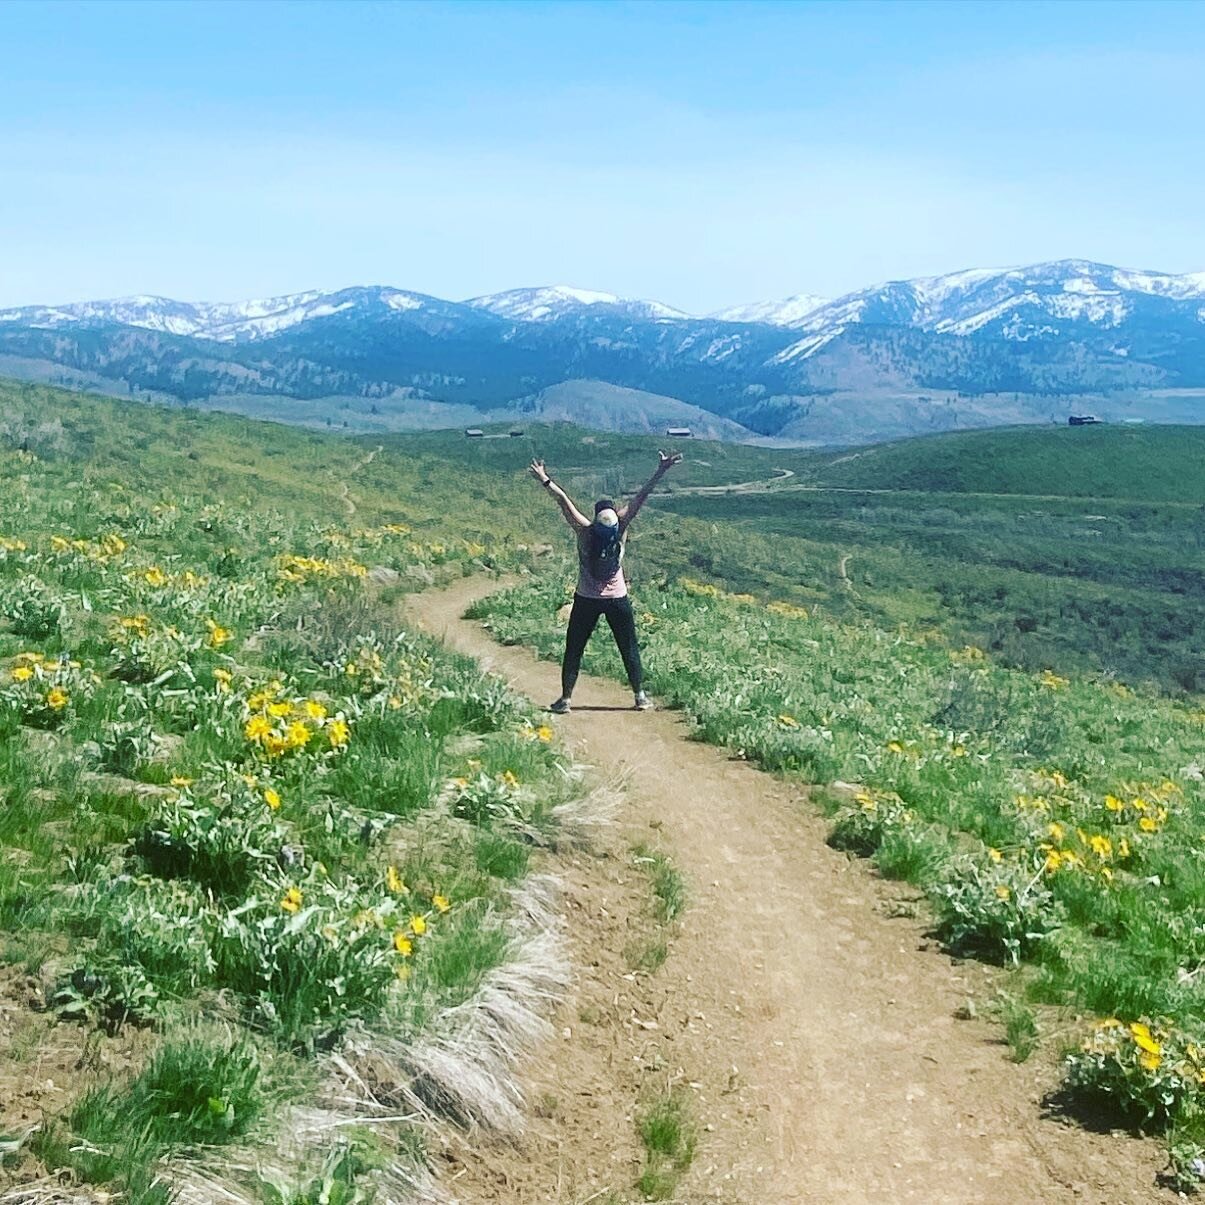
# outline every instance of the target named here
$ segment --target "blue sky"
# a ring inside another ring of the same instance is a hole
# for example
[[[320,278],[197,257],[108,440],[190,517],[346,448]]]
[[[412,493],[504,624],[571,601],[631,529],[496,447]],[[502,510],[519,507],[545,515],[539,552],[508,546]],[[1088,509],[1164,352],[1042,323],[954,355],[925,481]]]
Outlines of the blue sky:
[[[363,283],[385,283],[455,298],[524,285],[563,283],[662,300],[692,312],[799,292],[835,295],[879,280],[1070,256],[1172,271],[1205,270],[1205,3],[905,3],[457,3],[91,3],[0,4],[0,305],[149,293],[212,301]]]

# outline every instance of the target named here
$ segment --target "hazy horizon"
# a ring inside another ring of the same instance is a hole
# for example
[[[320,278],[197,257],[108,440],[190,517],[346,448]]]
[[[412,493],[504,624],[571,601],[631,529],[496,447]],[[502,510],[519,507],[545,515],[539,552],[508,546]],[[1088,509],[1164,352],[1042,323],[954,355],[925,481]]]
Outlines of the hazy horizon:
[[[519,287],[559,284],[660,301],[692,314],[801,293],[836,296],[883,281],[1069,258],[1179,274],[1205,269],[1205,225],[1198,217],[1205,176],[1198,116],[1205,107],[1205,6],[1175,3],[719,4],[7,4],[0,14],[8,54],[0,91],[0,149],[14,185],[0,193],[0,220],[8,233],[0,307],[152,294],[184,300],[231,301],[376,282],[456,300]]]

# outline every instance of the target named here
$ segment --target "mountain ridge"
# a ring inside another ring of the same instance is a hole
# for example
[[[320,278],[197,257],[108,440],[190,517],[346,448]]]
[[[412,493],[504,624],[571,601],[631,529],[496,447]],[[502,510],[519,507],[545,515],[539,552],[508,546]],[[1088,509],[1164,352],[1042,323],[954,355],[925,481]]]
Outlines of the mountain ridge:
[[[413,414],[416,401],[520,414],[544,391],[567,382],[595,382],[696,407],[754,436],[780,436],[810,442],[858,442],[920,430],[1046,420],[1072,407],[1107,410],[1110,415],[1205,422],[1205,353],[1205,273],[1147,273],[1083,260],[1065,260],[1008,269],[981,268],[879,285],[828,301],[808,295],[695,317],[659,303],[561,285],[512,290],[456,301],[381,284],[229,303],[183,302],[153,296],[0,310],[0,372],[41,380],[98,381],[116,391],[216,404],[227,397],[391,399]],[[1154,407],[1144,395],[1154,389],[1174,396]],[[607,405],[607,422],[623,424],[622,407]]]

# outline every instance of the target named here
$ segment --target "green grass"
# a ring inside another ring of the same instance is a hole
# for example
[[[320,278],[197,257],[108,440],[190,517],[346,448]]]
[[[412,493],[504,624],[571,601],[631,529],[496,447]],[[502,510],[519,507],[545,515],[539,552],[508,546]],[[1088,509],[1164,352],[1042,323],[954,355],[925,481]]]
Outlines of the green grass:
[[[682,1176],[692,1163],[697,1143],[697,1128],[690,1114],[690,1102],[683,1088],[662,1093],[643,1109],[638,1118],[638,1128],[645,1151],[645,1166],[636,1185],[646,1200],[655,1201],[669,1200],[674,1196]]]
[[[273,1085],[260,1051],[242,1038],[193,1030],[164,1042],[140,1072],[125,1082],[112,1081],[90,1089],[75,1104],[67,1117],[37,1137],[35,1148],[49,1167],[71,1169],[82,1182],[118,1185],[126,1199],[147,1205],[170,1201],[172,1193],[156,1165],[168,1152],[182,1148],[209,1147],[239,1141],[255,1129],[267,1111],[271,1093],[287,1087],[279,1072]]]
[[[1176,426],[1101,426],[1093,427],[1028,427],[944,434],[932,438],[895,441],[847,453],[824,454],[815,473],[815,480],[829,486],[935,493],[971,493],[1134,500],[1200,505],[1199,485],[1205,456],[1205,428]]]
[[[1034,998],[1127,1021],[1162,1016],[1181,1033],[1205,1035],[1205,998],[1194,970],[1205,957],[1199,935],[1205,919],[1205,790],[1200,762],[1205,734],[1205,709],[1198,700],[1179,703],[1114,683],[1009,669],[973,647],[952,649],[933,637],[764,606],[691,583],[638,595],[638,617],[652,690],[685,713],[696,735],[763,766],[820,785],[841,781],[860,785],[835,796],[833,844],[874,860],[884,875],[913,882],[930,896],[936,932],[952,952],[1025,967]],[[560,656],[563,583],[551,580],[493,596],[481,610],[500,640],[531,644],[547,657]],[[620,677],[622,670],[604,643],[589,654],[588,668]],[[1011,1040],[1018,1056],[1026,1052],[1024,1035],[1018,1027]]]
[[[635,863],[649,878],[655,901],[655,916],[661,924],[668,925],[678,918],[686,904],[686,893],[685,882],[669,856],[644,844],[634,847],[633,856]]]
[[[399,455],[381,471],[365,446],[277,427],[0,384],[0,514],[0,949],[52,978],[51,1007],[96,1042],[137,1025],[149,1034],[126,1078],[81,1084],[81,1094],[38,1146],[45,1169],[60,1167],[149,1205],[172,1195],[162,1165],[225,1142],[253,1152],[323,1075],[325,1054],[356,1029],[358,1050],[379,1045],[375,1058],[433,1034],[511,953],[511,893],[539,847],[555,841],[554,808],[578,789],[567,761],[539,733],[527,706],[473,663],[398,625],[398,591],[524,559],[501,536],[475,526],[444,472],[426,488],[436,457]],[[282,1189],[256,1188],[265,1199],[366,1201],[416,1138],[405,1126],[380,1130],[384,1164],[344,1136],[307,1151]],[[219,1000],[230,1038],[185,1041],[170,1035]],[[268,1079],[266,1068],[298,1068],[298,1074]]]
[[[507,953],[506,894],[552,837],[552,808],[573,789],[559,757],[500,683],[397,627],[392,604],[403,591],[493,568],[538,573],[480,608],[499,637],[559,657],[563,631],[555,616],[573,586],[564,523],[524,472],[537,454],[578,500],[632,492],[652,471],[658,440],[535,426],[524,439],[472,441],[448,432],[351,440],[291,428],[0,382],[0,944],[58,978],[55,1007],[107,1032],[133,1023],[164,1027],[219,992],[254,1043],[313,1061],[350,1026],[414,1035],[466,998]],[[1199,777],[1205,637],[1205,468],[1200,429],[1006,430],[918,440],[842,455],[695,443],[633,530],[628,561],[653,691],[685,711],[697,734],[769,769],[816,783],[857,782],[868,803],[845,794],[834,812],[834,840],[930,895],[936,929],[952,950],[1024,966],[1029,998],[1125,1019],[1164,1017],[1179,1041],[1205,1024],[1197,966],[1205,960],[1204,802]],[[304,748],[270,756],[244,733],[257,693],[277,680],[297,719],[307,701],[324,709]],[[375,1160],[343,1144],[298,1170],[282,1200],[352,1199]],[[671,864],[647,850],[658,935],[642,965],[654,970],[684,893]],[[110,1177],[154,1201],[153,1158],[129,1145]],[[1125,1042],[1101,1057],[1100,1082],[1151,1085]],[[764,492],[692,494],[691,489],[767,478],[792,471]],[[619,675],[613,650],[596,640],[585,668]],[[22,652],[40,654],[35,689],[11,675]],[[674,1157],[654,1148],[653,1177],[674,1176]],[[351,740],[332,746],[327,725],[342,713]],[[1194,1132],[1180,1106],[1162,1118],[1182,1135]],[[379,569],[380,588],[364,589],[359,567]]]

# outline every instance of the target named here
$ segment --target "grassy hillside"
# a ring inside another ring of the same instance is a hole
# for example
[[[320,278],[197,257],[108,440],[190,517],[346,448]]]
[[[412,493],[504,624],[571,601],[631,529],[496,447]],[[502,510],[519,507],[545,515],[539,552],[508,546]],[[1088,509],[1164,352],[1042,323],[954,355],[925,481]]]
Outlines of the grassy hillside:
[[[942,493],[971,492],[1199,503],[1205,500],[1205,428],[1186,426],[1095,426],[1072,428],[1066,425],[946,434],[939,437],[882,444],[851,454],[838,454],[818,459],[814,478],[819,484],[865,489],[887,489]]]
[[[1205,1155],[1205,992],[1200,975],[1205,904],[1204,710],[1136,694],[1124,686],[1004,668],[973,644],[962,648],[860,622],[841,622],[784,600],[725,594],[709,583],[686,579],[638,594],[638,620],[653,692],[685,713],[697,736],[765,767],[830,789],[833,845],[873,860],[883,876],[915,883],[929,896],[935,932],[948,951],[1017,968],[1005,1014],[1014,1058],[1023,1062],[1038,1040],[1083,1042],[1066,1066],[1068,1098],[1110,1125],[1170,1132],[1175,1173],[1195,1185],[1194,1161]],[[473,610],[500,639],[558,658],[564,637],[558,614],[570,595],[566,582],[550,580],[490,597]],[[616,651],[603,639],[587,651],[587,669],[623,678]],[[1030,1004],[1060,1007],[1037,1018]]]
[[[555,508],[524,472],[535,454],[579,500],[634,491],[649,475],[663,438],[593,434],[557,424],[472,441],[455,432],[356,438],[0,383],[0,991],[38,992],[46,1007],[22,1016],[0,1084],[0,1132],[26,1139],[7,1163],[20,1180],[57,1168],[155,1205],[176,1185],[232,1173],[253,1199],[311,1203],[395,1190],[426,1175],[421,1129],[366,1127],[355,1111],[310,1132],[301,1103],[347,1104],[329,1055],[355,1030],[385,1105],[409,1114],[424,1045],[502,962],[529,959],[522,982],[556,992],[559,968],[541,961],[508,919],[538,845],[553,839],[576,778],[538,719],[487,676],[397,626],[395,592],[495,566],[535,575],[482,609],[499,635],[556,654],[563,636],[555,616],[572,586],[567,534]],[[1205,643],[1205,500],[1194,432],[1147,430],[1010,431],[918,441],[842,456],[695,442],[634,531],[629,559],[654,687],[686,711],[702,737],[811,782],[860,784],[837,801],[834,840],[927,889],[950,949],[1030,966],[1024,988],[1038,999],[1111,1014],[1072,1067],[1072,1088],[1137,1120],[1180,1128],[1180,1167],[1201,1153],[1198,1088],[1205,1010],[1200,998],[1201,706],[1199,692]],[[505,1126],[505,1092],[466,1098],[461,1074],[435,1092],[458,1118]],[[29,1092],[25,1059],[65,1069],[53,1101]],[[269,1190],[251,1169],[291,1134]],[[614,656],[601,642],[590,664],[614,673]],[[512,1056],[535,1030],[504,1034]],[[51,1123],[29,1131],[36,1107]]]
[[[516,1119],[509,1069],[541,1031],[543,1003],[563,989],[565,972],[527,867],[563,829],[558,809],[578,792],[576,775],[538,718],[499,682],[400,626],[392,593],[484,567],[498,542],[472,538],[472,499],[447,518],[456,491],[420,459],[398,463],[387,488],[359,484],[372,449],[281,428],[18,388],[0,390],[0,1186],[4,1199],[65,1199],[71,1184],[99,1184],[135,1205],[163,1205],[184,1188],[195,1198],[299,1204],[404,1199],[431,1179],[424,1137],[441,1118],[505,1131]],[[480,1020],[484,990],[508,995],[505,1024]]]
[[[628,565],[637,584],[689,574],[735,592],[781,597],[840,615],[939,631],[955,644],[974,641],[1009,663],[1030,669],[1089,670],[1174,691],[1200,691],[1205,678],[1205,438],[1199,428],[1020,429],[939,436],[838,455],[684,440],[685,462],[671,474],[633,533]],[[0,386],[0,435],[41,453],[46,471],[96,482],[117,477],[133,486],[231,498],[252,509],[286,507],[298,515],[335,522],[354,505],[356,523],[401,521],[432,532],[451,519],[466,538],[489,544],[492,563],[514,563],[519,546],[569,547],[559,514],[524,472],[533,454],[545,458],[555,477],[585,506],[596,496],[630,493],[646,480],[665,437],[589,433],[566,424],[526,426],[516,439],[502,426],[480,441],[449,431],[347,438],[181,409],[149,407],[28,386]],[[691,492],[744,482],[771,482],[768,490]]]

